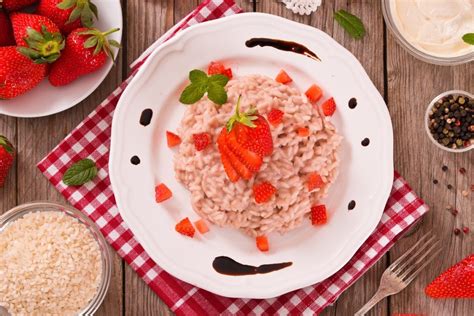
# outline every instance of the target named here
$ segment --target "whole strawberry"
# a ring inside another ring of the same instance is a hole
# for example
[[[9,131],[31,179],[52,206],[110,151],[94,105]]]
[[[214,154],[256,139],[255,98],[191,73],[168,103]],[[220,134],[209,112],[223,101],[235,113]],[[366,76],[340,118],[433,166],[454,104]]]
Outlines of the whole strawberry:
[[[23,55],[13,45],[8,47],[0,47],[0,99],[10,99],[21,95],[37,86],[46,75],[47,65],[36,63],[29,58]]]
[[[0,186],[1,188],[4,184],[9,171],[13,164],[15,153],[14,147],[12,145],[5,136],[0,135]]]
[[[15,43],[13,35],[12,28],[9,17],[8,16],[6,12],[1,9],[0,10],[0,46],[6,46],[15,45]]]
[[[49,18],[57,25],[63,34],[68,34],[74,30],[81,27],[93,27],[94,17],[98,19],[98,11],[96,5],[89,0],[40,0],[37,10],[38,14]]]
[[[121,47],[117,41],[107,39],[108,35],[119,30],[118,28],[106,32],[102,32],[94,28],[81,28],[75,30],[69,34],[66,40],[66,46],[59,60],[52,65],[49,77],[50,83],[54,86],[63,86],[72,82],[82,76],[96,71],[105,65],[108,58],[113,58],[112,47]]]
[[[0,1],[0,5],[8,11],[10,12],[17,11],[24,8],[29,6],[37,2],[39,0],[4,0],[2,1],[4,2]]]
[[[460,262],[451,267],[440,275],[431,283],[426,287],[425,292],[428,296],[435,298],[474,298],[474,254],[472,254]]]

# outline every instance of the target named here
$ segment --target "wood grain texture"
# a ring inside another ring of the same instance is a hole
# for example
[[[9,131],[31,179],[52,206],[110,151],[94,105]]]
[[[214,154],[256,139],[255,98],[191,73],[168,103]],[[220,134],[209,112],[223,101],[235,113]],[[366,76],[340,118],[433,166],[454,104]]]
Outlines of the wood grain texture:
[[[454,236],[453,228],[466,225],[473,229],[473,200],[472,193],[467,197],[461,196],[461,191],[467,189],[473,182],[474,153],[454,154],[436,148],[429,140],[424,130],[423,119],[427,105],[439,93],[453,89],[474,90],[474,74],[472,64],[453,67],[445,67],[432,65],[419,61],[406,52],[395,40],[391,33],[387,35],[388,102],[394,128],[395,156],[395,166],[408,181],[416,192],[423,197],[431,208],[418,232],[396,244],[390,253],[391,263],[398,257],[424,233],[432,229],[441,240],[443,245],[443,252],[406,290],[390,299],[390,311],[395,312],[423,313],[429,315],[469,315],[474,309],[474,300],[434,300],[426,297],[423,291],[425,286],[437,275],[460,259],[474,252],[473,234]],[[444,209],[448,204],[455,207],[461,212],[456,218]],[[461,175],[458,170],[461,166],[469,170],[465,175]],[[442,172],[442,165],[448,166],[448,172]],[[446,184],[452,184],[455,189],[448,190]],[[433,184],[433,179],[437,179],[440,184]]]

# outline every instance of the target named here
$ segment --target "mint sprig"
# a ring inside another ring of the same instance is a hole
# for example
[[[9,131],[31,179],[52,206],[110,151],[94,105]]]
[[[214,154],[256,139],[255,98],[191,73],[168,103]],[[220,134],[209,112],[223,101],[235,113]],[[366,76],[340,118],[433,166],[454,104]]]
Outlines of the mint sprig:
[[[349,34],[351,36],[356,39],[360,39],[364,37],[366,32],[364,25],[360,18],[342,9],[341,10],[334,12],[334,18]]]
[[[465,34],[464,34],[462,38],[465,43],[472,45],[474,45],[474,33],[467,33]]]
[[[230,79],[226,75],[219,74],[208,76],[204,71],[195,69],[189,72],[189,79],[191,83],[182,91],[180,98],[180,102],[184,104],[193,104],[198,101],[207,93],[208,98],[216,104],[221,105],[227,102],[227,94],[224,88]]]
[[[68,186],[78,186],[86,183],[91,180],[96,176],[98,171],[95,162],[90,159],[83,159],[73,164],[66,172],[63,177],[63,182]]]

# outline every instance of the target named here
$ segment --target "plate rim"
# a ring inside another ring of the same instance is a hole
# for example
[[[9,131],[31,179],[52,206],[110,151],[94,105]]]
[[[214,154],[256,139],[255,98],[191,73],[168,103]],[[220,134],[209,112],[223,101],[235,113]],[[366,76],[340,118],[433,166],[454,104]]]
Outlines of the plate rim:
[[[146,72],[147,68],[156,56],[168,47],[178,43],[181,39],[196,30],[214,25],[222,24],[235,19],[253,18],[258,19],[269,19],[275,22],[286,23],[291,27],[300,28],[319,33],[326,37],[340,48],[340,51],[353,57],[353,63],[357,66],[356,73],[364,77],[368,84],[373,86],[373,90],[368,94],[373,98],[378,98],[385,106],[380,108],[380,115],[384,120],[383,125],[387,124],[386,133],[388,144],[384,144],[386,149],[381,152],[390,160],[386,172],[389,177],[384,187],[380,189],[379,198],[374,198],[374,212],[377,205],[381,205],[379,213],[367,227],[363,238],[350,247],[351,251],[347,251],[349,242],[341,249],[347,253],[339,264],[333,266],[323,279],[308,278],[299,282],[293,282],[291,286],[280,285],[271,289],[267,289],[267,293],[256,293],[253,289],[235,290],[230,287],[226,287],[207,279],[205,283],[199,281],[194,272],[173,270],[173,261],[169,261],[165,256],[158,258],[152,257],[151,251],[147,250],[153,248],[145,245],[142,233],[133,232],[136,238],[154,261],[163,269],[175,277],[202,289],[227,297],[263,299],[272,298],[323,281],[338,271],[347,264],[363,244],[370,236],[380,221],[392,188],[394,171],[393,162],[393,128],[388,109],[384,100],[363,67],[354,55],[325,32],[317,28],[286,19],[282,17],[264,13],[248,12],[225,17],[215,20],[194,25],[184,30],[152,52],[124,91],[117,105],[113,118],[111,144],[109,164],[109,174],[113,191],[116,192],[120,181],[116,178],[114,157],[116,157],[117,139],[118,119],[119,114],[125,106],[125,101],[134,86]],[[122,217],[127,224],[134,221],[123,211],[125,203],[120,196],[115,195],[117,206]]]
[[[49,116],[57,114],[65,111],[70,109],[86,99],[98,89],[98,88],[105,80],[114,66],[115,66],[114,62],[109,60],[107,66],[106,64],[107,69],[98,81],[89,89],[83,95],[78,97],[72,101],[66,106],[62,107],[58,109],[46,111],[40,114],[24,114],[12,113],[0,108],[0,115],[4,115],[9,117],[20,118],[40,118]],[[117,0],[118,1],[111,1],[118,6],[120,13],[117,18],[120,30],[118,32],[119,37],[118,42],[122,45],[123,31],[123,10],[121,1]],[[114,54],[114,58],[116,59],[120,52],[120,49],[117,49]],[[42,81],[47,80],[45,77]]]

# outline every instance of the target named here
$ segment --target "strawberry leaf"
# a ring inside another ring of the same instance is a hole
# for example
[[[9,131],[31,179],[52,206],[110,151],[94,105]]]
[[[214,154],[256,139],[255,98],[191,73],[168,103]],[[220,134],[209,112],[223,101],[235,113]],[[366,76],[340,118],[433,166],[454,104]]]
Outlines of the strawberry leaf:
[[[93,179],[97,174],[98,171],[95,162],[90,159],[83,159],[73,164],[66,172],[63,177],[63,182],[68,186],[78,186],[86,183]]]
[[[65,0],[58,4],[57,3],[57,8],[65,10],[69,9],[76,5],[77,0]]]

